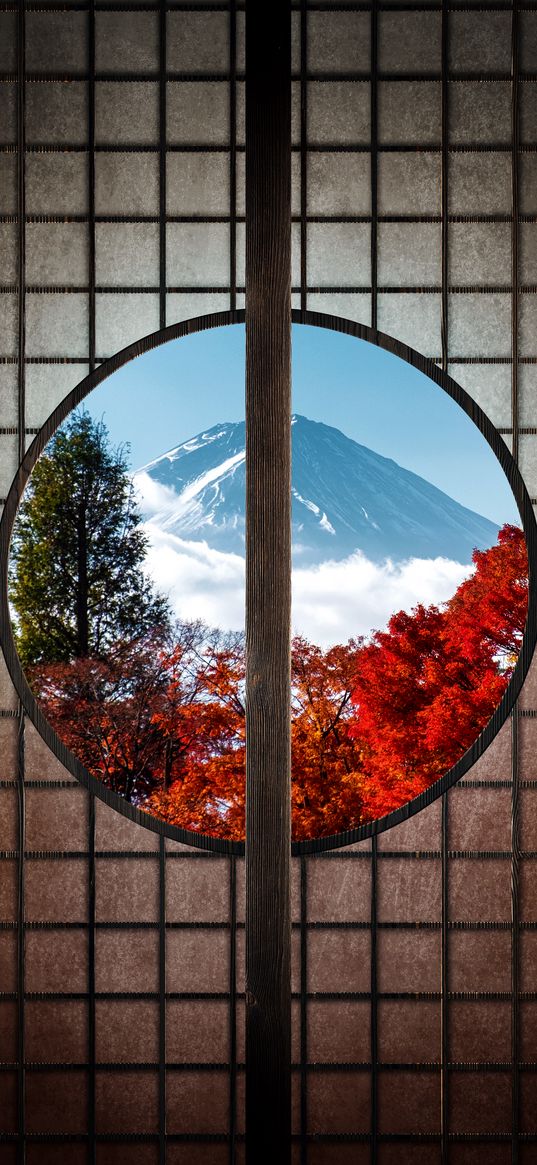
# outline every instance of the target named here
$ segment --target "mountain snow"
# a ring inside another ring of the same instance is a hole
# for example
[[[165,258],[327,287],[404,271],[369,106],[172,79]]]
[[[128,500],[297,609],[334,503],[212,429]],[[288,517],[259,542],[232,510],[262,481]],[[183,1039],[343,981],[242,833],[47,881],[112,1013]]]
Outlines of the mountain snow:
[[[353,440],[334,427],[296,415],[292,418],[292,497],[293,553],[295,567],[315,566],[327,561],[341,561],[358,551],[373,563],[400,562],[413,558],[434,559],[439,557],[469,565],[474,547],[484,548],[495,543],[498,526],[458,503],[424,479]],[[243,555],[245,532],[245,423],[221,423],[177,446],[138,470],[133,476],[140,496],[143,514],[151,528],[190,542],[199,541],[220,552]]]

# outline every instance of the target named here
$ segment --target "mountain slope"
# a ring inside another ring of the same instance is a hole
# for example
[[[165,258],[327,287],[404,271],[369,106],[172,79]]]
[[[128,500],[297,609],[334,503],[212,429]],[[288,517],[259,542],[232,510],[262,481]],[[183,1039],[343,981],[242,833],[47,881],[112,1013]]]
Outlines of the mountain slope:
[[[470,562],[473,547],[485,548],[495,543],[498,526],[463,506],[420,477],[349,438],[331,426],[296,415],[293,419],[293,551],[296,565],[313,565],[329,559],[341,560],[359,548],[370,560],[447,557],[463,563]],[[243,554],[245,521],[245,424],[239,422],[220,424],[182,444],[138,470],[134,477],[146,502],[145,516],[161,528],[189,540],[203,540],[216,549]]]

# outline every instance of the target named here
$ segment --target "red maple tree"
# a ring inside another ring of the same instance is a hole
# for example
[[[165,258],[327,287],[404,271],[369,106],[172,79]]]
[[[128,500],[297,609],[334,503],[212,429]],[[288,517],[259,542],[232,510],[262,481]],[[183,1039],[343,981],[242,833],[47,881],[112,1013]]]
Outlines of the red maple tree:
[[[357,709],[353,729],[364,749],[360,786],[363,800],[363,820],[372,820],[407,802],[444,774],[476,739],[495,709],[511,675],[521,643],[527,611],[528,591],[528,564],[523,532],[508,524],[500,530],[497,544],[486,551],[474,551],[475,572],[459,586],[454,596],[442,608],[417,606],[410,615],[402,611],[392,617],[385,632],[377,632],[357,655],[353,700]]]

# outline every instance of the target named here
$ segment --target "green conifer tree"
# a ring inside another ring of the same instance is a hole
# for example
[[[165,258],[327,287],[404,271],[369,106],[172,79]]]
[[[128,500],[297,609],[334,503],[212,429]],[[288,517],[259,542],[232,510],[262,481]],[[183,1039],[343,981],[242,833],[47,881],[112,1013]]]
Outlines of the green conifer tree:
[[[15,637],[23,666],[105,655],[108,647],[121,639],[134,639],[169,624],[168,602],[156,592],[142,569],[147,544],[128,471],[125,448],[112,448],[104,422],[95,422],[87,411],[77,411],[55,434],[33,470],[15,524],[11,553],[10,600],[15,613]]]

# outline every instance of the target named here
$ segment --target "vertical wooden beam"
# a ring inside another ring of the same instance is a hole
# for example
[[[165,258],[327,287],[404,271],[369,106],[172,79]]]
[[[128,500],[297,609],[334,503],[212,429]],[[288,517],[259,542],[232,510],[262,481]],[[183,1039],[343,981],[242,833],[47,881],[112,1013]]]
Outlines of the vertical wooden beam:
[[[447,790],[442,797],[441,837],[441,919],[442,923],[440,979],[441,990],[440,1083],[440,1122],[441,1138],[440,1147],[441,1165],[449,1165],[451,1152],[449,1136],[450,1116],[449,1092],[450,1080],[449,1063],[450,1047],[449,1032],[450,1016],[449,993],[449,957],[450,949],[449,928],[449,795]],[[441,86],[442,120],[441,187],[441,207],[442,217],[441,240],[441,351],[442,371],[448,373],[449,349],[449,202],[448,192],[449,186],[449,33],[450,29],[449,0],[442,0],[441,27]]]
[[[19,5],[17,21],[17,198],[18,234],[18,460],[22,462],[26,443],[26,378],[25,374],[26,344],[26,198],[25,188],[26,137],[25,128],[26,87],[26,5],[24,0]],[[25,997],[25,849],[26,827],[25,774],[25,715],[21,701],[18,702],[18,748],[17,781],[18,817],[17,904],[17,1001],[18,1023],[17,1054],[18,1134],[16,1152],[17,1165],[25,1165],[26,1158]]]
[[[512,1100],[511,1158],[513,1165],[518,1165],[521,1156],[520,1147],[521,1118],[520,1103],[520,1039],[521,1025],[520,1002],[520,873],[521,867],[519,721],[517,703],[511,714],[511,772],[512,784],[511,807],[511,981],[512,1008],[511,1017]],[[519,0],[513,0],[511,30],[511,182],[512,204],[511,251],[511,359],[512,454],[517,463],[519,458],[519,217],[520,212],[519,191],[519,160],[520,128],[519,124],[520,14]]]
[[[159,327],[163,330],[166,326],[167,304],[167,201],[167,5],[166,0],[160,0],[159,7],[159,163]]]
[[[237,1109],[237,858],[232,855],[229,859],[229,908],[230,930],[229,969],[229,1064],[230,1068],[229,1077],[229,1148],[228,1165],[236,1165]]]
[[[290,556],[291,274],[291,132],[290,0],[274,0],[270,5],[248,0],[246,6],[246,630],[247,813],[246,818],[246,1145],[248,1165],[283,1165],[290,1160],[290,650],[291,560]]]
[[[166,1067],[167,1033],[166,970],[166,839],[161,834],[159,841],[159,918],[158,958],[159,1030],[158,1044],[159,1048],[159,1058],[158,1073],[159,1079],[158,1090],[159,1096],[158,1105],[159,1113],[158,1128],[159,1150],[159,1165],[166,1165],[167,1147],[167,1074]]]
[[[370,91],[370,136],[371,212],[370,255],[371,269],[371,327],[376,331],[378,316],[378,170],[379,166],[378,149],[378,29],[379,20],[378,0],[372,0],[370,19],[370,38],[371,48],[370,52],[371,66]]]
[[[230,0],[229,11],[229,260],[230,310],[235,311],[237,306],[237,0]]]
[[[96,1035],[96,816],[95,795],[90,791],[88,795],[88,896],[87,900],[88,952],[88,1080],[87,1165],[97,1165],[97,1127],[96,1066],[97,1058]],[[96,27],[96,0],[89,0],[88,13],[87,51],[88,89],[88,299],[88,360],[90,373],[96,368],[96,231],[95,208],[95,108],[96,92],[95,69]]]
[[[378,979],[378,840],[375,834],[371,839],[370,960],[370,1055],[371,1063],[370,1106],[370,1165],[376,1165],[378,1158],[378,1030],[379,1022]],[[379,19],[378,0],[372,0],[370,19],[371,56],[370,106],[371,227],[370,250],[371,272],[371,327],[376,331],[378,323],[378,173],[379,166],[378,143],[378,82],[379,78],[378,45]]]
[[[160,0],[158,13],[159,21],[159,325],[162,330],[166,325],[167,303],[167,258],[166,254],[167,234],[167,20],[166,0]],[[159,1165],[165,1165],[167,1152],[167,1084],[166,1061],[167,1036],[166,967],[166,844],[164,836],[159,837],[159,953],[158,957],[159,995],[159,1066],[158,1109]]]

